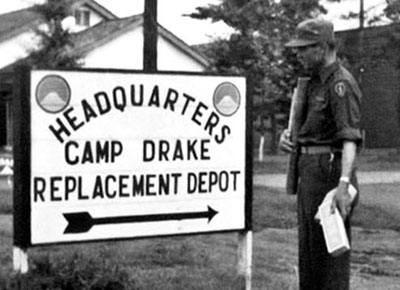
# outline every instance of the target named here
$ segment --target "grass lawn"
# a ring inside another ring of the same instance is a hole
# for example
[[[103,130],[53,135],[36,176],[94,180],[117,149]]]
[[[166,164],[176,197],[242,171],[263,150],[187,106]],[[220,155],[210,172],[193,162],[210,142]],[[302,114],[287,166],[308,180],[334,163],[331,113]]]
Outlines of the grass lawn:
[[[94,287],[104,279],[123,281],[130,285],[123,288],[108,288],[136,290],[143,289],[162,290],[199,289],[240,289],[240,282],[236,274],[237,233],[162,238],[144,239],[120,242],[93,243],[35,248],[29,250],[31,272],[50,285],[55,285],[54,274],[60,281],[63,276],[71,276],[75,282],[85,281],[86,288],[69,288],[72,289],[107,289]],[[354,221],[352,268],[352,285],[354,290],[398,289],[398,278],[400,274],[400,226],[400,207],[397,196],[397,185],[362,185],[362,198],[355,212]],[[276,290],[297,289],[297,242],[295,205],[296,197],[284,195],[283,189],[262,187],[255,187],[254,194],[253,219],[254,223],[253,254],[253,290],[269,289]],[[10,214],[0,214],[0,289],[5,289],[6,282],[12,274],[12,219]],[[1,201],[10,204],[10,194],[1,193]],[[58,289],[49,287],[40,289]]]
[[[173,290],[188,289],[195,290],[206,289],[239,290],[241,283],[237,275],[236,266],[238,237],[237,233],[201,235],[133,240],[129,241],[76,244],[72,245],[41,247],[29,249],[30,276],[25,277],[29,284],[24,288],[11,288],[15,274],[12,270],[12,192],[8,187],[0,187],[0,290],[14,289],[35,290],[43,289],[116,290]],[[400,275],[400,225],[399,184],[370,184],[360,186],[361,198],[353,217],[352,290],[399,290],[398,279]],[[286,196],[282,188],[255,187],[253,205],[253,271],[252,290],[297,290],[297,241],[296,218],[296,196]],[[400,157],[393,153],[376,155],[364,155],[360,160],[360,170],[400,170]],[[271,156],[263,163],[255,162],[254,173],[285,173],[288,158],[282,156]]]

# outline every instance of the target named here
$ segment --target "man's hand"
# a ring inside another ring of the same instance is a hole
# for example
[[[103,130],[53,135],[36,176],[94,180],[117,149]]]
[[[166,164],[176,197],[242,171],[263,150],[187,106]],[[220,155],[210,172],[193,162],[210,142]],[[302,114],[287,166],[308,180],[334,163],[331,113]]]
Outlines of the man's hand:
[[[279,144],[279,148],[283,151],[289,153],[295,148],[295,144],[290,140],[290,133],[288,129],[285,129],[282,133],[280,137]]]
[[[331,209],[331,213],[333,214],[335,210],[335,208],[337,208],[343,219],[344,221],[350,213],[352,204],[351,197],[348,191],[348,184],[343,182],[340,182],[334,195],[332,200]]]

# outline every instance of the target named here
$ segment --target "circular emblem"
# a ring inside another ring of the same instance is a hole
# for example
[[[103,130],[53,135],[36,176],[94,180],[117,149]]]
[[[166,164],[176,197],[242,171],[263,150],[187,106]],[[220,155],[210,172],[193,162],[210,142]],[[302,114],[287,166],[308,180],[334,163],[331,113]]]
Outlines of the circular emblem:
[[[239,90],[237,88],[234,84],[228,82],[224,82],[217,87],[214,92],[213,100],[214,106],[219,113],[225,116],[232,116],[239,108],[241,99]]]
[[[41,80],[37,86],[36,91],[36,100],[39,106],[45,111],[49,113],[57,113],[65,109],[68,105],[70,101],[71,95],[71,91],[69,86],[65,79],[57,75],[48,75]]]
[[[335,86],[335,90],[336,94],[340,97],[343,97],[345,95],[346,91],[346,85],[342,82],[338,82]]]

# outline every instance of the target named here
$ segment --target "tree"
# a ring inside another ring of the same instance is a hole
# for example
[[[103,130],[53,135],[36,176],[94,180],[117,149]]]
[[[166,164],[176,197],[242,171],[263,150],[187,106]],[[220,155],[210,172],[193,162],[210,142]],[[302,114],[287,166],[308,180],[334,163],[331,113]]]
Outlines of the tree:
[[[360,4],[360,8],[358,12],[351,12],[346,15],[341,15],[345,19],[353,19],[357,18],[360,19],[360,24],[359,28],[358,39],[352,40],[358,42],[358,50],[357,57],[351,61],[351,69],[356,73],[363,69],[363,67],[367,64],[374,66],[383,61],[393,61],[388,51],[400,48],[400,31],[398,27],[393,26],[390,33],[386,37],[388,42],[376,48],[372,52],[367,48],[368,44],[364,41],[365,27],[364,22],[370,26],[385,23],[393,24],[400,22],[400,0],[386,0],[386,6],[378,15],[374,9],[384,3],[377,3],[369,7],[365,7],[364,3],[368,3],[364,0],[358,0]],[[339,51],[339,55],[343,58],[350,59],[351,57],[347,51]],[[350,0],[326,0],[329,2],[342,2],[344,3]],[[400,69],[400,59],[398,62],[398,66]],[[375,14],[371,16],[371,14],[374,10]]]
[[[82,66],[81,56],[74,51],[74,43],[71,35],[69,31],[64,29],[62,23],[64,19],[72,14],[71,1],[69,0],[48,0],[44,5],[36,5],[32,8],[42,17],[44,23],[34,30],[38,40],[37,47],[33,48],[29,53],[28,63],[34,67],[47,68],[74,68]]]
[[[384,11],[385,16],[394,22],[400,22],[400,0],[387,0],[388,4]]]
[[[269,130],[274,139],[270,146],[272,151],[276,151],[277,124],[284,126],[287,118],[276,118],[289,111],[290,96],[295,80],[294,74],[298,67],[293,61],[292,55],[284,48],[284,44],[293,35],[296,25],[306,18],[315,16],[326,11],[317,0],[224,0],[218,5],[210,5],[196,8],[197,12],[191,13],[190,17],[198,19],[210,19],[215,22],[222,21],[235,30],[228,40],[218,39],[208,47],[207,53],[212,61],[211,71],[225,74],[244,75],[247,79],[247,96],[253,99],[254,111],[254,118],[259,120],[256,129],[260,129],[263,134],[263,120],[267,118],[270,122]]]
[[[368,17],[370,12],[374,10],[378,5],[372,6],[365,8],[366,0],[358,0],[360,4],[360,8],[358,12],[351,12],[346,15],[341,16],[344,18],[351,19],[358,18],[360,21],[360,29],[364,28],[364,23],[366,19],[368,24],[379,23],[383,18],[387,18],[391,22],[400,22],[400,0],[386,0],[387,5],[380,14]],[[331,2],[345,2],[349,0],[325,0]]]

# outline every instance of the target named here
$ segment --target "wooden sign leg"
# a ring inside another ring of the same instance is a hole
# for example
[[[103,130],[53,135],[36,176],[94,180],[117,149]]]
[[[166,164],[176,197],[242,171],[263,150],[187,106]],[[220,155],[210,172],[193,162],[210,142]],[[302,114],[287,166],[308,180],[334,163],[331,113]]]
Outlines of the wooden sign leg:
[[[238,259],[237,270],[241,281],[244,281],[242,289],[245,290],[251,290],[252,268],[252,251],[253,241],[252,231],[243,231],[245,232],[240,232],[238,238],[239,238],[238,249]]]
[[[14,271],[16,271],[20,273],[21,274],[26,274],[28,271],[28,254],[26,249],[24,249],[17,247],[14,246],[13,249],[13,265]]]

